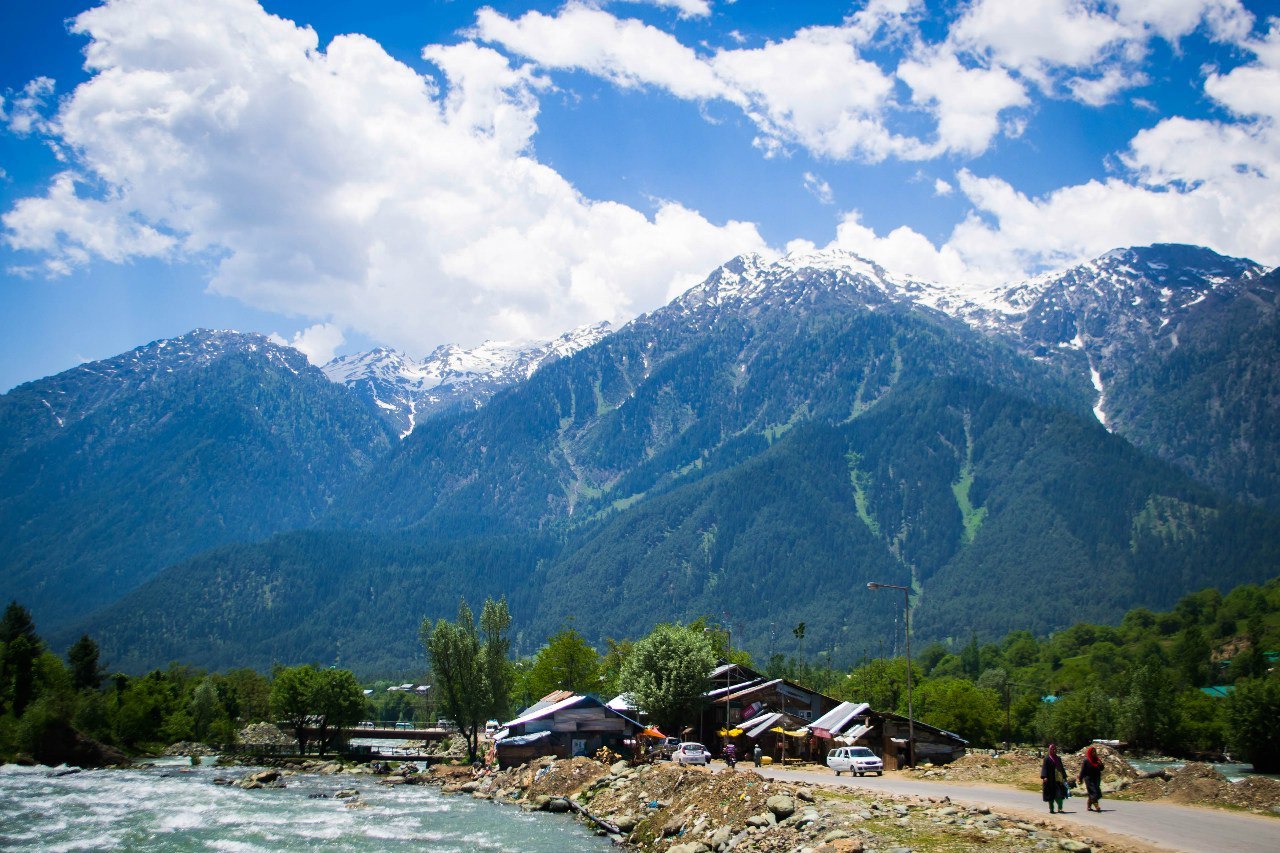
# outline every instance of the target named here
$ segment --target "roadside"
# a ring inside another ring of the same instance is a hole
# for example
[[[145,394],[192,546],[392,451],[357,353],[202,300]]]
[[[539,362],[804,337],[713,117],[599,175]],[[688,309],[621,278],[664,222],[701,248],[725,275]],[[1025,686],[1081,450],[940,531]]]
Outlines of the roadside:
[[[1072,801],[1065,815],[1048,815],[1038,793],[999,784],[945,781],[935,777],[924,781],[909,773],[893,773],[880,777],[837,778],[826,768],[798,770],[763,768],[762,774],[777,781],[845,787],[873,795],[896,795],[938,800],[946,797],[952,803],[972,807],[985,807],[1025,819],[1050,831],[1072,832],[1130,848],[1186,851],[1191,852],[1229,850],[1238,853],[1272,853],[1280,847],[1280,823],[1265,816],[1165,802],[1142,802],[1103,800],[1103,814],[1086,813],[1080,800]]]
[[[573,811],[630,849],[668,853],[705,853],[733,850],[745,853],[865,853],[909,850],[918,853],[1019,853],[1031,849],[1091,853],[1151,853],[1157,849],[1125,838],[1101,838],[1070,824],[1055,825],[981,804],[968,805],[938,795],[921,796],[885,790],[851,790],[829,774],[817,785],[792,778],[798,771],[770,771],[761,775],[741,765],[737,769],[678,766],[668,762],[634,767],[622,760],[609,765],[585,758],[563,760],[544,758],[516,768],[473,778],[469,768],[436,766],[421,774],[396,774],[382,784],[436,784],[444,792],[513,804],[528,810]]]

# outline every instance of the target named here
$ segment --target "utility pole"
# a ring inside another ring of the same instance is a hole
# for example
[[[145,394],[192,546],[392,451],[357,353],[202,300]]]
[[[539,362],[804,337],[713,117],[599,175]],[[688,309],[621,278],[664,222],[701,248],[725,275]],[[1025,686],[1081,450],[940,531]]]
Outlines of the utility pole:
[[[910,614],[909,587],[868,582],[867,586],[868,590],[891,589],[901,590],[904,594],[904,603],[906,643],[908,707],[908,760],[910,766],[915,767],[914,711],[913,700],[913,690],[911,666],[910,635],[910,627],[909,620]]]

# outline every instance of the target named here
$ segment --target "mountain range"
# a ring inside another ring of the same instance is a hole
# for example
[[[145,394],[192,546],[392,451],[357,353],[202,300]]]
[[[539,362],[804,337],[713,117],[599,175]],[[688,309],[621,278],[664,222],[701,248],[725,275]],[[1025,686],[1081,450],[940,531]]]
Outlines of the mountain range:
[[[199,332],[20,387],[0,397],[0,539],[6,565],[0,593],[26,602],[57,638],[92,631],[116,666],[138,669],[177,659],[214,667],[335,659],[366,672],[401,672],[415,659],[418,622],[452,613],[460,596],[508,595],[523,652],[568,622],[590,639],[639,635],[656,621],[709,614],[732,624],[736,640],[755,653],[820,653],[845,664],[892,641],[902,602],[865,592],[868,580],[914,586],[914,629],[924,639],[1054,630],[1082,619],[1114,619],[1133,606],[1166,607],[1189,589],[1266,579],[1280,566],[1277,272],[1198,247],[1163,245],[1117,250],[1084,265],[1001,288],[956,290],[898,275],[847,252],[733,259],[672,303],[616,330],[587,326],[546,344],[439,349],[422,363],[385,349],[311,368],[299,354],[252,335]]]

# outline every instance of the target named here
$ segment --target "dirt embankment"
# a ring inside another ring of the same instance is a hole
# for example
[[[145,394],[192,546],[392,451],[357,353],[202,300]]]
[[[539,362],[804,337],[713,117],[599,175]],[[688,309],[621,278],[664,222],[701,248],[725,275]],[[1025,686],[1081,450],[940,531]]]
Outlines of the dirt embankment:
[[[981,851],[985,853],[1012,853],[1033,848],[1124,853],[1138,849],[1070,834],[1060,826],[951,804],[947,797],[917,798],[871,795],[841,787],[805,786],[764,778],[749,770],[712,770],[666,764],[631,766],[621,761],[609,766],[586,758],[564,760],[544,759],[510,770],[473,779],[468,768],[434,767],[424,773],[402,775],[388,781],[392,784],[437,784],[445,792],[515,804],[528,810],[573,811],[629,849],[667,853],[715,853],[732,849],[746,853],[853,853],[909,847],[913,851]]]
[[[1170,769],[1157,774],[1144,774],[1133,768],[1117,751],[1100,745],[1098,751],[1104,763],[1103,794],[1121,799],[1149,801],[1162,799],[1185,804],[1238,808],[1272,814],[1280,807],[1280,782],[1263,776],[1232,783],[1206,763],[1190,763],[1179,769]],[[980,782],[1011,785],[1027,789],[1038,789],[1042,758],[1033,751],[1015,750],[996,756],[981,752],[973,752],[944,767],[920,767],[915,772],[920,778],[956,782]],[[1063,757],[1069,778],[1075,779],[1084,756],[1083,752]]]

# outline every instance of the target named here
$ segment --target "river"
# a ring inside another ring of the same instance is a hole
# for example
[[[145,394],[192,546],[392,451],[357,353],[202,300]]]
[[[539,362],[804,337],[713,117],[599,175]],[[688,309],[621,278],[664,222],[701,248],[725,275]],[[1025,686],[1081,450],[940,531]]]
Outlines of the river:
[[[190,767],[185,759],[142,769],[86,771],[64,775],[48,768],[0,767],[0,849],[78,850],[225,851],[331,850],[336,851],[430,850],[434,853],[467,853],[603,851],[612,846],[566,815],[534,814],[466,796],[444,796],[431,786],[380,787],[372,776],[327,776],[308,774],[286,777],[286,789],[246,791],[236,787],[213,784],[214,777],[239,778],[246,768]],[[332,795],[345,788],[358,788],[366,808],[352,808]]]

